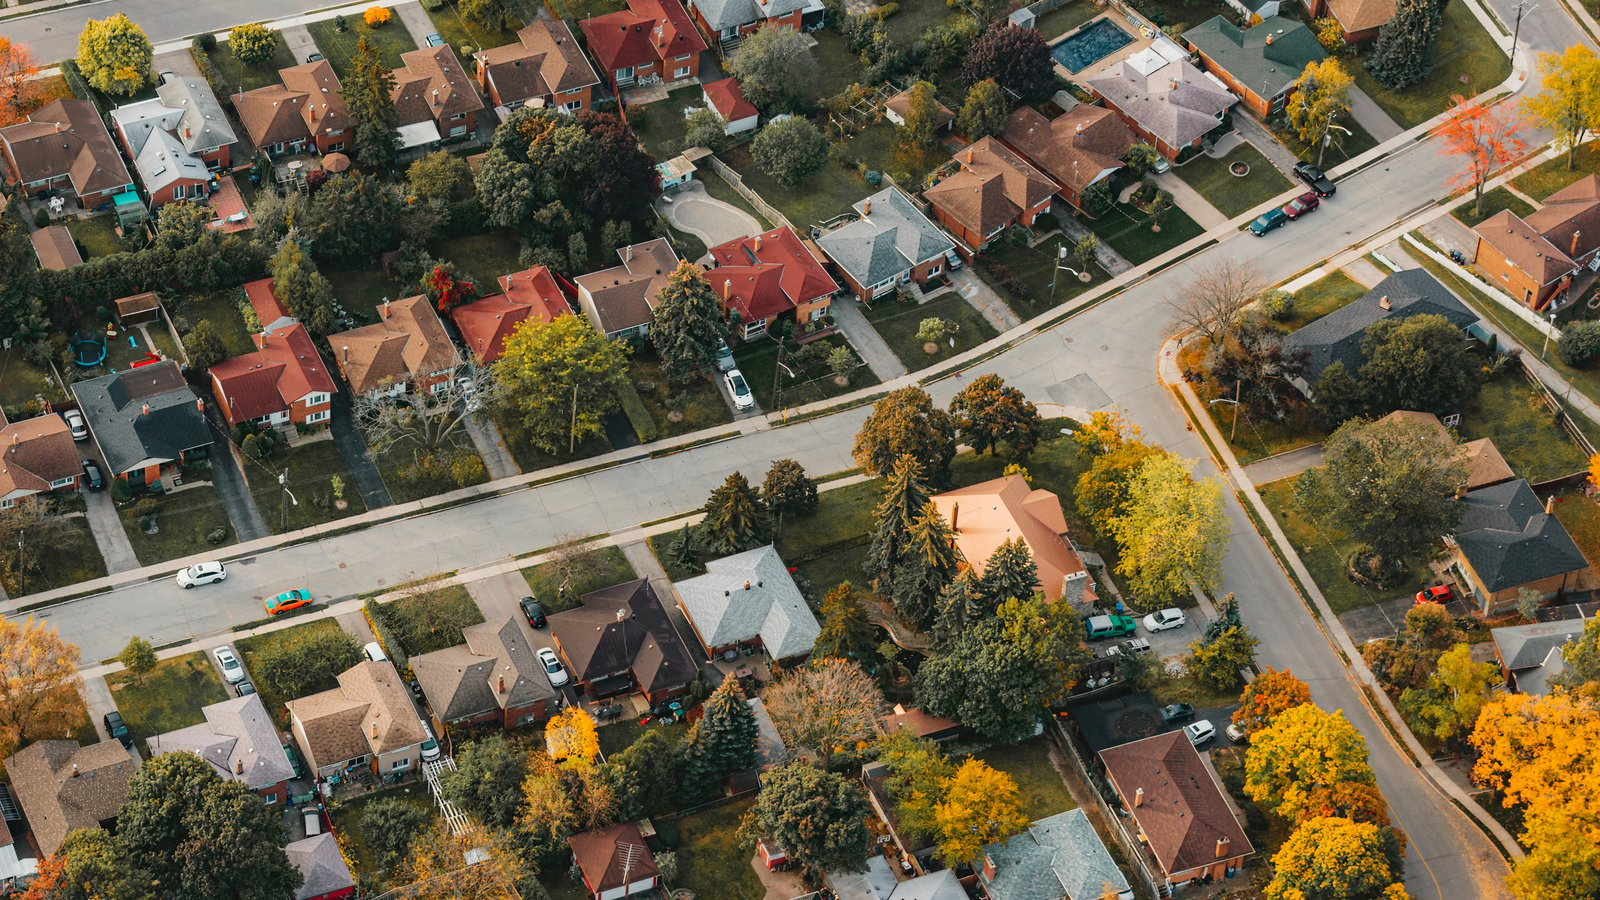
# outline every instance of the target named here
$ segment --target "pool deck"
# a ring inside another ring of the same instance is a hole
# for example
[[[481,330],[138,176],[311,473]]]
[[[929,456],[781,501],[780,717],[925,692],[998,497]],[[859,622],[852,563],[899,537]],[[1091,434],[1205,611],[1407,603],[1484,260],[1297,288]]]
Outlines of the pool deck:
[[[1055,70],[1062,78],[1080,83],[1101,73],[1126,58],[1150,46],[1161,33],[1147,22],[1136,20],[1119,11],[1110,10],[1049,42],[1051,48],[1094,26],[1102,20],[1109,19],[1119,28],[1131,36],[1134,40],[1074,74],[1058,61],[1052,59]],[[1155,32],[1149,38],[1142,33],[1142,28],[1150,28]]]

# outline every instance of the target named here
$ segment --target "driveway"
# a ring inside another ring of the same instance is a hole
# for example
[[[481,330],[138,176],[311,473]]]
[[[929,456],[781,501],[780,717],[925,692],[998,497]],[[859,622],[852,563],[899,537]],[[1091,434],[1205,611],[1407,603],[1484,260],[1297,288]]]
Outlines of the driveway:
[[[465,421],[465,429],[475,448],[485,463],[486,469],[491,479],[498,479],[514,476],[521,473],[496,424],[488,416],[473,414]]]
[[[334,442],[369,510],[391,505],[393,502],[354,420],[348,388],[342,385],[333,396],[330,428]]]
[[[534,629],[529,626],[518,605],[519,600],[532,592],[519,570],[507,573],[492,576],[467,583],[466,587],[488,622],[503,621],[507,616],[515,619],[528,644],[536,650],[553,646],[548,629]],[[558,690],[562,703],[570,706],[580,701],[571,681]]]
[[[226,510],[238,540],[242,542],[265,537],[271,533],[254,501],[242,470],[242,465],[226,429],[212,419],[211,424],[216,436],[210,457],[213,485]],[[217,415],[215,406],[208,406],[211,416]],[[264,472],[259,472],[257,477],[270,477]]]
[[[739,208],[710,196],[697,180],[657,199],[656,208],[673,227],[696,236],[709,248],[730,241],[760,233],[763,229],[756,219]]]
[[[312,54],[321,53],[308,29],[303,25],[288,25],[279,29],[296,63],[302,63]]]
[[[851,346],[881,382],[887,382],[906,374],[907,369],[866,318],[854,296],[846,294],[836,298],[830,306],[838,328]]]
[[[86,505],[86,517],[100,553],[106,565],[108,575],[139,568],[140,564],[116,510],[109,491],[92,491],[82,490]],[[105,464],[101,461],[101,469],[105,472]]]
[[[399,3],[393,8],[418,48],[428,47],[426,39],[428,35],[436,33],[437,29],[425,10],[416,2]]]

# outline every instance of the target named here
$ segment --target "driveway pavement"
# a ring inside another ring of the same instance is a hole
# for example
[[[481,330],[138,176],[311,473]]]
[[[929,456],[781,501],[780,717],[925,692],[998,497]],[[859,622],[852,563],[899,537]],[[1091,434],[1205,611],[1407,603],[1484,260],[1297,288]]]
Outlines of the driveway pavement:
[[[336,445],[369,511],[393,504],[392,500],[358,428],[355,424],[347,387],[341,383],[340,388],[332,397],[332,414],[329,427]]]
[[[112,693],[104,677],[100,676],[90,676],[80,679],[80,693],[84,701],[90,721],[101,739],[106,740],[110,738],[103,721],[104,715],[117,709]]]
[[[475,448],[483,460],[491,480],[510,477],[521,473],[496,424],[488,416],[473,414],[466,420],[465,429]]]
[[[414,0],[400,3],[392,7],[418,48],[428,47],[426,39],[429,34],[437,33],[437,29],[425,10]]]
[[[86,517],[97,546],[106,565],[108,575],[139,568],[140,564],[115,507],[109,491],[93,491],[83,490],[86,507]],[[105,465],[101,462],[102,472]]]
[[[1350,112],[1356,122],[1380,143],[1391,139],[1402,134],[1404,130],[1368,95],[1357,86],[1352,85],[1349,92]]]
[[[656,199],[656,208],[675,228],[697,236],[708,248],[736,239],[761,233],[764,229],[756,219],[737,207],[710,196],[697,180]]]
[[[321,52],[308,29],[303,25],[287,25],[279,29],[296,63],[304,63],[310,55]]]
[[[271,533],[254,501],[242,470],[242,463],[225,429],[212,419],[214,441],[210,458],[213,485],[228,515],[236,536],[240,542],[262,538]],[[268,473],[258,469],[254,476],[260,478],[271,477]],[[216,406],[207,408],[215,416]]]
[[[999,333],[1004,333],[1022,323],[1021,319],[999,295],[968,266],[948,272],[950,280],[964,299]]]
[[[529,584],[518,570],[469,582],[466,587],[488,622],[503,621],[507,616],[515,619],[524,637],[535,650],[554,647],[548,629],[534,629],[529,626],[518,605],[520,599],[530,594]],[[571,681],[558,691],[563,704],[572,705],[580,701]]]
[[[1259,486],[1283,479],[1292,477],[1322,464],[1323,456],[1323,448],[1321,444],[1314,444],[1261,460],[1244,467],[1244,471],[1251,483]]]
[[[907,369],[866,318],[857,300],[853,296],[841,295],[830,306],[837,326],[871,371],[882,381],[886,382],[906,374]]]

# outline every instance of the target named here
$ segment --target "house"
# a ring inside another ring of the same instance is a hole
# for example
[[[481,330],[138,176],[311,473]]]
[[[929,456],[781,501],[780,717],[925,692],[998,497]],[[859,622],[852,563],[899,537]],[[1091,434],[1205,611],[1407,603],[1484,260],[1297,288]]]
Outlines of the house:
[[[410,658],[412,669],[431,710],[435,726],[441,730],[451,726],[497,723],[505,730],[544,719],[556,695],[516,619],[508,618],[463,628],[463,644]]]
[[[680,261],[666,239],[658,238],[651,241],[619,248],[616,252],[622,261],[619,266],[576,277],[579,305],[595,329],[610,338],[645,337],[653,323],[656,295]]]
[[[1473,228],[1479,242],[1474,265],[1485,278],[1532,309],[1543,310],[1552,303],[1560,305],[1567,299],[1583,269],[1597,270],[1600,258],[1600,176],[1588,175],[1547,198],[1541,208],[1524,218],[1509,210],[1503,210]]]
[[[231,149],[237,138],[218,99],[207,82],[197,75],[183,76],[166,73],[157,88],[157,97],[115,108],[109,113],[118,135],[143,184],[152,210],[173,200],[202,199],[209,195],[211,182],[217,172],[227,172],[231,167]]]
[[[166,360],[71,384],[71,389],[110,474],[134,487],[154,483],[183,463],[208,457],[213,436],[203,411],[205,403],[188,386],[176,362]]]
[[[638,691],[652,704],[683,693],[697,675],[697,665],[675,629],[649,581],[642,579],[584,594],[578,607],[549,615],[550,639],[566,664],[580,692],[597,699]]]
[[[1228,6],[1234,10],[1245,22],[1260,21],[1279,16],[1281,9],[1280,0],[1226,0]]]
[[[821,236],[817,241],[822,251],[834,262],[850,289],[866,304],[906,283],[924,284],[944,271],[947,253],[955,247],[951,239],[923,214],[907,195],[891,186],[853,205],[860,218]]]
[[[933,208],[935,218],[960,240],[958,248],[969,259],[1007,228],[1013,226],[1031,227],[1040,215],[1048,211],[1059,185],[994,138],[985,137],[955,155],[958,170],[924,191],[924,196]]]
[[[1508,689],[1519,693],[1542,695],[1549,693],[1552,687],[1551,679],[1565,670],[1564,652],[1567,645],[1578,639],[1589,620],[1579,618],[1490,629],[1490,633],[1503,680]]]
[[[1154,882],[1176,885],[1192,881],[1203,882],[1219,881],[1241,868],[1245,857],[1254,851],[1215,776],[1182,731],[1173,731],[1099,751],[1098,756],[1110,784],[1150,856],[1139,856]],[[1148,869],[1152,857],[1156,870]]]
[[[702,93],[706,104],[720,116],[725,123],[724,134],[733,135],[753,130],[759,125],[759,110],[746,99],[737,78],[726,78],[702,85]]]
[[[0,829],[0,888],[20,888],[39,873],[39,859],[32,855],[33,851],[24,844],[21,849],[26,855],[19,855],[19,848],[9,827]]]
[[[820,631],[818,623],[776,550],[770,545],[708,562],[704,575],[673,583],[679,606],[707,657],[731,659],[734,655],[762,650],[775,662],[797,661],[809,654]]]
[[[349,145],[355,123],[342,96],[340,80],[328,60],[321,60],[279,71],[280,83],[233,95],[234,109],[254,145],[272,156],[304,152],[310,149],[318,153],[345,151]]]
[[[449,380],[461,362],[457,349],[449,337],[437,313],[425,296],[415,296],[392,302],[387,300],[377,307],[380,315],[378,323],[328,336],[329,345],[334,350],[339,371],[355,395],[401,394],[406,392],[437,393],[447,388]]]
[[[1511,480],[1517,477],[1490,438],[1483,438],[1460,444],[1460,458],[1466,470],[1465,488],[1471,490]],[[1407,421],[1419,424],[1444,436],[1450,444],[1457,440],[1434,414],[1415,411],[1397,410],[1381,418],[1379,422]]]
[[[567,24],[560,20],[539,19],[516,32],[518,42],[476,52],[475,57],[480,88],[495,107],[510,110],[526,105],[575,112],[592,107],[592,91],[601,81]]]
[[[53,856],[71,830],[99,827],[114,831],[116,818],[127,794],[129,781],[139,765],[139,757],[113,739],[84,747],[75,740],[37,740],[6,759],[4,765],[12,791],[21,806],[42,855]]]
[[[671,83],[696,77],[699,69],[700,54],[707,48],[679,0],[627,0],[627,9],[583,20],[580,24],[590,53],[598,61],[606,79],[618,90],[635,83]]]
[[[1189,63],[1185,50],[1163,36],[1150,45],[1087,80],[1086,87],[1117,113],[1134,133],[1169,160],[1175,160],[1186,151],[1199,150],[1206,136],[1222,126],[1228,111],[1238,100],[1220,80]]]
[[[476,132],[478,114],[485,107],[476,87],[448,43],[401,53],[402,66],[393,71],[394,85],[392,96],[399,122],[400,149],[405,150],[437,144],[440,140],[461,138]]]
[[[790,30],[802,30],[813,24],[820,24],[824,14],[822,0],[689,0],[689,10],[695,22],[720,45],[719,49],[725,57],[732,56],[744,37],[764,26]]]
[[[660,873],[638,825],[632,822],[626,822],[573,835],[567,839],[575,865],[579,870],[587,892],[596,900],[608,900],[649,893],[661,883]]]
[[[325,832],[286,844],[284,848],[289,860],[303,876],[303,885],[295,892],[295,900],[344,900],[355,895],[355,881],[343,857],[333,833]]]
[[[265,331],[276,331],[287,327],[298,321],[278,297],[273,288],[274,280],[270,278],[263,278],[244,283],[243,289],[260,328]]]
[[[1049,119],[1029,105],[1021,106],[1010,115],[1000,135],[1001,140],[1054,180],[1059,187],[1057,195],[1077,209],[1082,207],[1082,194],[1088,187],[1110,177],[1124,165],[1123,158],[1137,141],[1117,113],[1098,106],[1080,104],[1055,119]]]
[[[940,869],[900,880],[889,861],[882,855],[874,854],[868,858],[866,871],[853,873],[827,872],[827,881],[837,900],[967,900],[968,896],[955,872],[949,869]]]
[[[51,225],[35,230],[30,236],[38,260],[41,267],[48,270],[64,270],[83,263],[83,258],[71,233],[64,225]]]
[[[53,101],[29,114],[26,121],[0,128],[0,148],[6,161],[5,181],[27,196],[38,197],[48,192],[72,191],[80,208],[93,209],[108,205],[116,195],[134,189],[133,180],[113,140],[92,103],[74,98]]]
[[[1092,753],[1144,739],[1156,735],[1180,729],[1181,725],[1165,723],[1153,695],[1142,690],[1097,700],[1072,707],[1062,722],[1070,724],[1074,733]]]
[[[75,490],[82,472],[79,453],[65,422],[60,416],[50,413],[10,424],[0,412],[0,509],[8,509],[27,498],[57,491]]]
[[[959,735],[962,725],[954,720],[929,714],[918,708],[908,708],[896,702],[891,713],[880,716],[879,721],[885,733],[897,730],[908,730],[919,737],[939,741],[949,740]]]
[[[290,729],[310,771],[320,780],[363,767],[378,777],[407,772],[419,766],[421,746],[428,736],[396,668],[389,661],[363,661],[338,675],[335,689],[287,701]]]
[[[754,236],[735,239],[709,249],[712,265],[704,275],[722,302],[724,313],[736,313],[740,337],[747,341],[765,334],[773,322],[782,319],[793,321],[802,335],[819,334],[829,320],[832,296],[840,289],[817,256],[791,227],[781,227]]]
[[[1598,586],[1594,571],[1561,522],[1553,514],[1554,497],[1542,505],[1526,480],[1520,479],[1469,491],[1461,502],[1464,509],[1454,535],[1445,539],[1451,553],[1449,568],[1473,594],[1467,599],[1486,616],[1513,608],[1522,589],[1529,589],[1548,599],[1569,590],[1588,590]]]
[[[1094,583],[1066,535],[1067,528],[1059,497],[1050,491],[1031,488],[1023,476],[1014,474],[936,495],[930,499],[952,530],[957,550],[978,575],[982,575],[988,558],[1007,540],[1022,539],[1038,568],[1041,590],[1048,601],[1064,600],[1076,604],[1093,604],[1096,599]]]
[[[1083,810],[1074,809],[1034,821],[1024,832],[1002,843],[991,844],[984,848],[978,876],[990,900],[1132,900],[1134,892]]]
[[[505,339],[527,320],[550,322],[558,316],[571,313],[571,308],[551,272],[545,266],[537,266],[526,270],[498,277],[500,293],[455,307],[449,313],[470,354],[480,364],[488,364],[501,357]]]
[[[1476,334],[1478,319],[1460,300],[1424,269],[1409,269],[1387,276],[1359,299],[1290,333],[1283,343],[1286,351],[1306,353],[1305,373],[1295,384],[1309,397],[1311,386],[1326,368],[1339,361],[1353,378],[1365,362],[1361,344],[1369,327],[1382,320],[1399,320],[1422,314],[1441,315],[1469,334]]]
[[[1252,27],[1241,28],[1222,16],[1217,16],[1182,33],[1182,40],[1198,55],[1205,69],[1219,78],[1252,110],[1264,118],[1281,112],[1298,79],[1308,65],[1327,59],[1327,54],[1312,31],[1298,20],[1271,15]]]
[[[884,110],[885,118],[894,125],[904,125],[909,110],[911,90],[909,88],[892,96],[885,101]],[[948,128],[955,119],[955,113],[935,98],[934,127],[935,132]]]
[[[203,706],[204,722],[147,738],[151,758],[164,753],[184,751],[191,752],[208,763],[221,779],[239,782],[269,805],[282,805],[288,802],[288,783],[294,776],[293,768],[281,743],[275,725],[258,693]]]
[[[263,331],[252,335],[257,351],[215,363],[209,370],[213,393],[229,425],[251,422],[277,427],[282,425],[309,426],[327,424],[331,418],[332,397],[337,388],[307,329],[300,322],[279,318]],[[246,286],[247,296],[272,295],[272,279],[263,279]]]
[[[1342,29],[1345,42],[1352,44],[1366,41],[1376,37],[1381,27],[1393,19],[1396,11],[1396,0],[1300,0],[1312,18],[1330,17],[1336,20]]]

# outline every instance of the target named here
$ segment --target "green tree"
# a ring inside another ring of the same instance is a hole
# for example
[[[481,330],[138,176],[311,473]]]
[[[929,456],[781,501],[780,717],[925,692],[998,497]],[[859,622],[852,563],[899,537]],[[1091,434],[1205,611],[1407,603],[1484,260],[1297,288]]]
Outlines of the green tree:
[[[1600,685],[1600,617],[1591,617],[1585,624],[1581,634],[1564,646],[1562,651],[1566,670],[1556,676],[1555,682],[1577,692],[1593,693]]]
[[[277,43],[277,34],[260,23],[249,23],[235,26],[229,31],[228,46],[233,55],[241,62],[247,65],[258,65],[270,59],[276,51]]]
[[[1043,422],[1034,404],[1027,399],[1021,390],[1007,385],[999,376],[991,373],[979,376],[954,396],[950,408],[958,438],[979,453],[997,452],[1002,443],[1007,446],[1011,458],[1026,461],[1042,436]]]
[[[808,476],[801,464],[792,458],[776,459],[769,468],[762,485],[761,495],[768,509],[776,518],[776,534],[781,536],[783,520],[788,515],[803,516],[815,511],[820,503],[816,482]]]
[[[814,644],[812,654],[814,658],[841,658],[868,662],[874,657],[877,631],[850,582],[845,580],[824,596],[820,609],[821,618],[819,634]]]
[[[1337,58],[1329,57],[1307,64],[1295,83],[1295,92],[1292,100],[1285,109],[1290,125],[1303,143],[1310,147],[1318,146],[1328,133],[1329,126],[1349,111],[1349,93],[1354,80]]]
[[[670,381],[681,384],[687,382],[703,371],[710,371],[714,365],[717,350],[723,338],[722,312],[717,296],[706,279],[704,270],[691,262],[681,262],[657,293],[657,302],[649,337],[659,356]]]
[[[468,165],[461,157],[444,150],[437,150],[415,160],[407,168],[407,182],[413,195],[425,201],[458,201],[470,196],[472,189],[471,171]]]
[[[792,117],[769,123],[760,130],[751,144],[751,152],[755,162],[762,171],[786,187],[796,187],[826,164],[829,145],[828,140],[810,120],[800,117]]]
[[[872,839],[865,825],[871,809],[858,782],[821,770],[806,762],[796,762],[767,773],[755,803],[741,825],[740,833],[745,844],[764,838],[784,848],[791,857],[809,869],[828,872],[855,872],[865,870]]]
[[[965,136],[974,141],[999,134],[1004,128],[1009,112],[1009,106],[1002,90],[994,79],[989,78],[976,82],[968,92],[957,119],[957,126]]]
[[[1328,713],[1309,703],[1292,707],[1277,715],[1268,726],[1253,734],[1246,754],[1244,793],[1289,821],[1301,818],[1311,793],[1316,787],[1348,782],[1360,784],[1374,784],[1364,739],[1339,711]]]
[[[1523,107],[1529,116],[1555,135],[1557,146],[1566,150],[1568,171],[1574,169],[1576,148],[1583,143],[1588,133],[1600,127],[1600,57],[1591,49],[1575,42],[1560,54],[1544,52],[1539,53],[1540,92],[1523,100]]]
[[[719,151],[726,145],[728,136],[726,132],[727,124],[713,107],[707,106],[697,108],[684,119],[684,135],[682,146],[685,150],[696,147],[702,147],[715,152]]]
[[[350,171],[331,176],[315,194],[307,211],[304,230],[312,241],[312,248],[321,259],[369,259],[392,247],[400,212],[400,195],[395,186],[369,173]]]
[[[1367,386],[1372,408],[1384,412],[1397,409],[1423,411],[1443,415],[1454,412],[1477,392],[1480,382],[1479,365],[1467,348],[1460,329],[1442,316],[1428,314],[1408,317],[1402,320],[1386,319],[1369,326],[1361,342],[1365,361],[1360,370],[1360,381]]]
[[[443,796],[476,818],[493,827],[508,828],[516,819],[522,795],[522,784],[528,772],[528,753],[509,742],[502,734],[492,734],[466,744],[456,753],[454,770],[445,770],[440,772],[440,786]]]
[[[356,158],[369,167],[384,169],[390,167],[399,148],[399,116],[393,98],[395,80],[392,71],[384,62],[381,50],[363,36],[358,39],[356,51],[346,68],[341,93],[356,124],[351,146]]]
[[[1123,156],[1123,161],[1132,173],[1141,177],[1155,167],[1161,157],[1159,153],[1154,147],[1147,143],[1134,143]],[[1093,236],[1091,233],[1085,237]]]
[[[645,814],[677,808],[675,804],[679,795],[683,766],[684,746],[682,741],[672,733],[664,729],[648,729],[626,748],[610,757],[610,761],[625,776],[622,780],[630,786],[637,796]]]
[[[1123,514],[1110,521],[1110,531],[1122,554],[1117,570],[1128,577],[1135,594],[1149,598],[1172,597],[1188,593],[1192,584],[1214,594],[1221,585],[1221,562],[1225,554],[1229,532],[1219,482],[1213,478],[1194,480],[1188,464],[1174,456],[1164,454],[1150,457],[1140,467],[1129,486],[1128,502]]]
[[[299,241],[290,237],[281,243],[269,264],[274,283],[274,292],[282,301],[290,313],[301,321],[314,335],[325,336],[336,327],[333,290],[331,284],[320,272]]]
[[[117,658],[132,678],[135,684],[142,684],[145,678],[156,666],[158,661],[153,645],[141,636],[132,636],[123,650],[119,653]]]
[[[415,836],[423,831],[433,818],[427,808],[392,797],[380,797],[365,804],[360,812],[360,830],[364,843],[373,850],[383,869],[392,869],[403,859]]]
[[[605,338],[581,316],[561,316],[547,323],[529,318],[504,340],[504,352],[494,365],[495,376],[502,386],[509,410],[525,428],[531,444],[547,453],[565,452],[577,441],[601,433],[602,416],[618,407],[618,391],[628,375],[625,345]]]
[[[1366,403],[1362,386],[1350,373],[1342,361],[1335,361],[1322,371],[1313,384],[1311,411],[1317,424],[1324,429],[1333,430],[1365,410]]]
[[[723,484],[712,491],[705,505],[705,516],[701,524],[701,533],[714,553],[730,555],[764,545],[771,541],[773,524],[771,515],[760,495],[742,474],[736,471],[727,476]]]
[[[337,675],[359,662],[362,657],[360,647],[353,636],[341,629],[312,631],[264,646],[254,654],[251,663],[252,674],[259,686],[280,697],[295,698],[335,687]]]
[[[509,0],[460,0],[456,8],[468,24],[485,31],[494,32],[511,31],[515,29],[520,21],[513,6]]]
[[[190,332],[183,337],[183,347],[191,366],[200,370],[204,370],[228,357],[225,347],[208,320],[201,320],[194,325]]]
[[[945,794],[946,785],[955,774],[955,767],[937,742],[917,736],[908,729],[894,729],[878,741],[878,761],[890,768],[886,786],[895,803],[897,824],[905,839],[918,847],[932,842],[939,827],[934,814],[936,807]]]
[[[1232,690],[1243,682],[1242,671],[1253,667],[1255,660],[1255,648],[1261,643],[1241,624],[1226,629],[1213,640],[1191,642],[1187,670],[1202,682],[1218,690]]]
[[[1041,587],[1037,566],[1025,541],[1020,536],[1003,541],[983,563],[983,572],[977,584],[982,604],[991,611],[1008,600],[1027,600]]]
[[[874,510],[875,523],[863,571],[874,580],[874,589],[886,596],[891,593],[893,579],[898,563],[909,547],[911,527],[929,500],[928,490],[921,480],[922,467],[913,456],[906,455],[896,460],[885,482],[883,498]]]
[[[685,742],[684,788],[693,795],[703,796],[717,793],[722,779],[729,774],[751,770],[756,766],[759,725],[737,679],[728,678],[710,695],[702,706],[704,716],[691,727]]]
[[[738,80],[740,88],[748,100],[766,112],[798,112],[815,97],[820,72],[815,58],[810,49],[810,39],[793,29],[767,25],[744,37],[738,51],[729,64],[729,73]]]
[[[1379,83],[1391,90],[1402,90],[1426,78],[1432,69],[1434,48],[1442,23],[1442,0],[1398,0],[1393,18],[1381,28],[1372,49],[1367,55],[1365,64]]]
[[[994,611],[993,605],[989,604],[980,580],[970,567],[961,570],[940,595],[933,630],[937,647],[945,651],[955,639],[964,633],[969,627]]]
[[[165,204],[160,207],[157,229],[156,246],[172,252],[203,242],[214,235],[208,225],[216,216],[210,207],[189,201],[178,201]]]
[[[1107,450],[1093,456],[1089,469],[1079,476],[1075,490],[1076,505],[1079,513],[1097,534],[1109,535],[1112,521],[1127,514],[1131,488],[1138,471],[1150,458],[1167,454],[1165,450],[1134,439],[1126,439]]]
[[[903,123],[898,128],[901,149],[909,153],[920,153],[930,149],[938,124],[939,104],[933,85],[926,81],[917,81],[908,89]]]
[[[939,487],[949,483],[949,466],[955,452],[955,425],[949,414],[935,406],[927,392],[920,387],[908,387],[893,391],[877,401],[856,437],[853,450],[854,459],[868,475],[879,476],[890,472],[897,460],[908,454],[917,461],[931,484]]]
[[[902,618],[920,628],[931,625],[937,608],[937,600],[956,573],[960,562],[954,544],[954,535],[932,502],[928,501],[910,526],[906,536],[906,543],[895,567],[888,597]]]
[[[676,567],[696,573],[702,572],[700,557],[704,549],[698,532],[685,523],[668,548],[668,561]]]
[[[1400,695],[1399,704],[1414,728],[1420,724],[1425,731],[1442,742],[1468,735],[1488,699],[1490,688],[1500,679],[1497,667],[1491,662],[1473,662],[1470,644],[1460,643],[1443,653],[1438,659],[1434,671],[1423,689],[1407,689]]]
[[[49,858],[40,860],[39,875],[21,896],[25,900],[139,900],[153,899],[143,872],[129,860],[115,837],[100,827],[88,827],[69,832],[56,852]]]
[[[1557,346],[1559,356],[1564,363],[1575,368],[1586,367],[1600,351],[1600,321],[1580,319],[1574,319],[1562,326]]]
[[[102,20],[88,20],[80,34],[76,61],[86,81],[97,90],[114,96],[129,96],[141,90],[150,80],[153,55],[152,44],[142,29],[124,14],[119,13]]]

